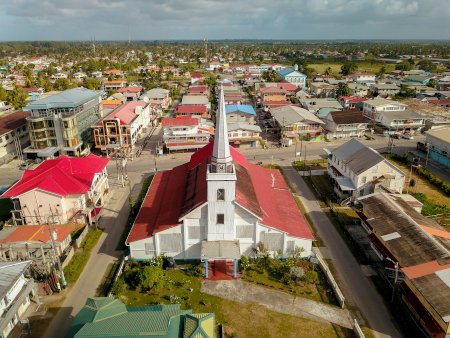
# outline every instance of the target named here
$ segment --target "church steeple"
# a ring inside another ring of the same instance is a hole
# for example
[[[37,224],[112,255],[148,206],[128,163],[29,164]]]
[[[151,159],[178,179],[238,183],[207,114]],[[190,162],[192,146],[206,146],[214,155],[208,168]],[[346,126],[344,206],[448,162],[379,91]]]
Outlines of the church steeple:
[[[215,172],[230,172],[232,169],[232,158],[230,154],[227,124],[226,115],[224,93],[222,85],[220,91],[219,105],[216,114],[216,125],[214,143],[213,151],[211,161],[212,167]]]

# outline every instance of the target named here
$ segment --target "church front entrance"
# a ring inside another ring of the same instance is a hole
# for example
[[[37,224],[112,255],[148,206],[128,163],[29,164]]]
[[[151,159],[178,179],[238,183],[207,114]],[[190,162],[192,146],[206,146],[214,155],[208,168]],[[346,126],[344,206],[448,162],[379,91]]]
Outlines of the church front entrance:
[[[237,279],[238,267],[238,261],[240,257],[239,241],[202,241],[202,262],[204,263],[203,272],[204,279],[217,280],[226,280]]]

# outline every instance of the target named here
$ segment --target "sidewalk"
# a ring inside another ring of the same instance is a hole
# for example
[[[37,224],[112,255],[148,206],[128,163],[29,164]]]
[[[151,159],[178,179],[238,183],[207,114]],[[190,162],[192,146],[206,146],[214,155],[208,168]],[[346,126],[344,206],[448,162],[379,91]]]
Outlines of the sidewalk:
[[[318,234],[323,241],[329,255],[336,270],[336,278],[347,301],[347,303],[357,308],[356,313],[352,313],[360,322],[364,321],[366,326],[370,327],[373,330],[376,337],[402,337],[389,313],[389,311],[375,287],[364,274],[361,266],[359,265],[344,241],[340,236],[338,232],[322,210],[315,197],[305,182],[295,170],[292,166],[282,168],[283,172],[299,197],[307,213],[311,219],[316,229]]]
[[[278,312],[323,322],[328,322],[352,329],[352,321],[348,310],[342,309],[322,303],[300,297],[295,297],[287,293],[255,285],[241,280],[221,281],[211,281],[209,280],[202,283],[201,291],[208,294],[238,302],[247,304],[256,303],[260,304],[271,310]]]
[[[129,191],[129,186],[122,187],[120,183],[110,174],[109,178],[111,194],[102,211],[102,217],[98,225],[105,229],[98,242],[92,251],[89,259],[77,282],[65,291],[65,299],[59,310],[54,317],[43,336],[46,338],[65,337],[75,316],[84,305],[87,298],[95,295],[109,264],[114,262],[122,256],[123,251],[116,251],[117,244],[120,239],[129,215],[129,205],[128,201]],[[141,184],[137,184],[132,192],[135,197],[138,195]]]

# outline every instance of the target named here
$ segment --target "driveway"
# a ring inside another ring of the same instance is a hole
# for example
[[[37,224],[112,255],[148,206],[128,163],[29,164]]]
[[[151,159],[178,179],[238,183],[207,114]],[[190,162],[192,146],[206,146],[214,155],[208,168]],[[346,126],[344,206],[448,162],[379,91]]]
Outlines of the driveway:
[[[300,297],[295,297],[287,293],[270,289],[239,280],[231,280],[227,281],[204,281],[200,290],[204,293],[231,300],[236,302],[248,304],[255,303],[261,304],[271,310],[278,312],[305,318],[317,321],[333,323],[347,328],[352,329],[352,322],[348,311],[340,308]]]
[[[373,330],[376,337],[402,337],[389,313],[388,309],[383,302],[383,300],[372,283],[364,274],[362,269],[333,225],[320,207],[315,197],[307,185],[297,172],[291,166],[282,168],[283,172],[299,196],[319,235],[327,249],[328,254],[331,259],[337,275],[335,276],[347,300],[347,304],[357,307],[360,312],[354,313],[360,321],[365,320],[365,325],[369,327]]]

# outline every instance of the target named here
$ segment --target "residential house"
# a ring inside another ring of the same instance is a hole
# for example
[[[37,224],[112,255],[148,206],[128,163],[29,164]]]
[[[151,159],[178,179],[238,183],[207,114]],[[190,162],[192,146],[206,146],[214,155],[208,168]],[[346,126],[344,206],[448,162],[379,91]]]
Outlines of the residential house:
[[[120,93],[124,95],[126,99],[126,101],[136,101],[138,100],[140,95],[142,92],[143,88],[141,87],[123,87],[118,90],[119,92]]]
[[[446,167],[446,168],[450,168],[450,127],[448,126],[442,128],[430,130],[426,132],[426,138],[425,143],[428,148],[428,157],[433,160]]]
[[[70,329],[67,338],[99,338],[107,336],[110,337],[122,338],[142,336],[164,338],[216,338],[216,326],[214,313],[193,313],[191,309],[181,310],[180,304],[167,304],[140,306],[134,307],[126,306],[121,300],[110,297],[95,297],[93,298],[88,298],[84,307],[78,312],[73,321]]]
[[[72,240],[71,233],[77,230],[77,227],[73,225],[50,225],[43,225],[25,225],[4,227],[0,232],[0,261],[23,260],[31,260],[33,265],[44,271],[49,272],[55,267],[57,263],[56,259],[59,258],[61,263],[65,265],[68,263],[67,257],[72,248],[71,244]],[[53,238],[53,243],[52,241],[51,234]]]
[[[62,155],[55,159],[45,161],[32,170],[25,170],[20,180],[9,188],[2,196],[10,198],[13,204],[12,216],[14,224],[47,224],[48,222],[60,224],[75,223],[92,223],[93,216],[97,216],[97,208],[102,206],[109,190],[106,166],[109,160],[91,154],[85,157],[73,158]]]
[[[122,70],[114,69],[106,69],[104,72],[105,76],[109,76],[118,77],[122,78],[124,76],[124,72]]]
[[[32,261],[11,261],[9,262],[0,262],[0,337],[8,338],[13,330],[21,321],[26,319],[26,312],[30,306],[32,301],[39,302],[38,296],[37,287],[32,278],[27,278],[27,272]]]
[[[376,79],[376,76],[373,74],[355,73],[357,74],[350,74],[346,76],[345,77],[348,82],[368,83],[374,83]]]
[[[297,140],[304,139],[319,138],[323,131],[324,122],[314,115],[305,109],[294,106],[285,106],[271,109],[271,114],[278,127],[280,130],[280,136],[282,144],[286,145],[290,145]]]
[[[391,192],[401,193],[403,189],[405,180],[405,176],[403,172],[383,157],[375,150],[365,145],[356,139],[352,139],[342,145],[328,152],[328,174],[333,184],[335,194],[342,200],[346,200],[350,202],[355,202],[357,198],[370,194],[381,189]]]
[[[276,87],[261,87],[259,91],[261,99],[263,102],[274,101],[286,101],[286,92],[284,89]]]
[[[205,118],[205,119],[209,118],[208,110],[206,105],[178,105],[176,109],[176,116],[177,118],[190,117]]]
[[[365,116],[374,121],[376,117],[380,112],[399,111],[404,111],[407,109],[407,105],[396,101],[389,100],[382,98],[373,98],[363,102],[363,112]]]
[[[31,102],[39,99],[44,92],[44,90],[43,88],[31,87],[23,87],[22,89],[28,93],[28,101]]]
[[[108,90],[117,91],[121,88],[122,88],[126,87],[127,83],[126,80],[122,79],[114,79],[112,80],[105,80],[103,83],[103,88],[106,92]]]
[[[226,114],[227,123],[236,123],[240,122],[250,124],[256,124],[256,113],[254,109],[251,105],[226,105],[225,107],[227,115]]]
[[[362,108],[363,104],[361,103],[367,100],[367,98],[364,98],[352,96],[340,96],[338,100],[344,109],[352,110],[357,109],[360,107]]]
[[[341,110],[342,108],[341,104],[335,99],[329,98],[304,98],[300,100],[300,102],[301,106],[310,112],[316,115],[318,111],[323,108],[330,108],[336,110]]]
[[[38,157],[43,159],[50,158],[63,154],[71,156],[77,156],[88,153],[93,140],[92,133],[89,127],[101,118],[101,111],[100,107],[101,99],[101,93],[80,87],[67,90],[33,102],[24,108],[25,111],[30,111],[31,115],[27,118],[27,123],[31,145],[23,150],[27,157],[32,158]]]
[[[171,103],[171,100],[170,91],[166,89],[162,88],[156,88],[149,90],[142,95],[141,94],[140,100],[142,100],[151,104],[156,104],[160,105],[162,109],[168,109]]]
[[[229,141],[233,146],[238,147],[242,145],[247,145],[253,147],[257,147],[257,142],[260,138],[261,128],[257,125],[244,122],[228,122],[228,135]]]
[[[290,256],[296,247],[301,249],[301,257],[309,257],[314,238],[304,217],[299,210],[286,182],[279,171],[262,167],[248,162],[243,154],[229,145],[223,90],[220,92],[214,141],[199,150],[192,155],[189,162],[176,167],[171,170],[156,173],[126,241],[131,258],[141,260],[150,259],[161,254],[178,259],[201,259],[205,267],[205,278],[218,274],[231,274],[236,278],[237,262],[243,255],[253,257],[258,243],[262,242],[270,253],[279,252],[284,257]]]
[[[404,111],[382,111],[377,114],[375,118],[375,122],[386,130],[387,133],[392,134],[414,134],[420,131],[424,128],[425,124],[425,118],[417,113],[417,112],[406,110]]]
[[[311,82],[309,86],[309,90],[315,97],[322,98],[326,98],[330,97],[334,98],[336,96],[336,92],[337,86],[323,82]]]
[[[324,129],[326,130],[326,135],[327,139],[347,138],[354,137],[363,137],[367,129],[368,120],[363,116],[362,111],[356,110],[345,110],[343,111],[335,111],[329,112],[327,116],[323,120],[325,123]]]
[[[396,95],[401,92],[400,91],[400,87],[394,84],[384,83],[376,83],[378,84],[373,84],[370,86],[370,90],[372,94],[372,95],[382,97],[391,97]]]
[[[208,86],[204,85],[191,85],[186,91],[187,95],[204,95],[208,97],[209,97],[210,93]]]
[[[206,106],[209,112],[211,108],[211,105],[207,97],[202,95],[184,95],[181,102],[181,105],[188,106],[188,105],[199,106]]]
[[[361,215],[363,228],[368,233],[369,247],[374,254],[375,264],[380,267],[377,271],[386,282],[387,288],[392,288],[392,295],[397,304],[404,305],[397,311],[403,311],[416,323],[415,334],[427,337],[448,337],[450,333],[450,284],[449,280],[450,272],[450,238],[449,233],[432,219],[425,217],[399,195],[395,194],[379,193],[363,197],[359,200],[363,207]]]
[[[365,97],[368,95],[369,91],[369,87],[363,84],[359,83],[348,83],[348,87],[350,91],[350,95],[352,96],[361,97]]]
[[[190,79],[191,84],[198,84],[203,83],[205,79],[203,75],[200,73],[192,73],[191,76],[191,81]]]
[[[192,150],[196,150],[201,148],[208,144],[210,140],[212,128],[212,123],[208,123],[202,119],[191,117],[185,117],[181,118],[162,118],[163,136],[164,146],[169,151]]]
[[[284,80],[290,83],[296,84],[297,85],[301,88],[305,88],[306,86],[306,82],[307,76],[304,74],[298,71],[298,65],[294,65],[294,69],[289,67],[283,68],[277,72],[280,77]]]
[[[122,154],[126,154],[132,156],[135,149],[135,145],[140,136],[156,117],[150,108],[150,104],[143,101],[130,101],[118,107],[91,127],[93,131],[95,148],[99,149],[107,154],[111,154],[119,150]]]
[[[26,120],[30,116],[29,112],[13,112],[6,114],[0,115],[0,162],[3,162],[16,156],[21,159],[23,159],[23,149],[29,145],[30,143]]]

